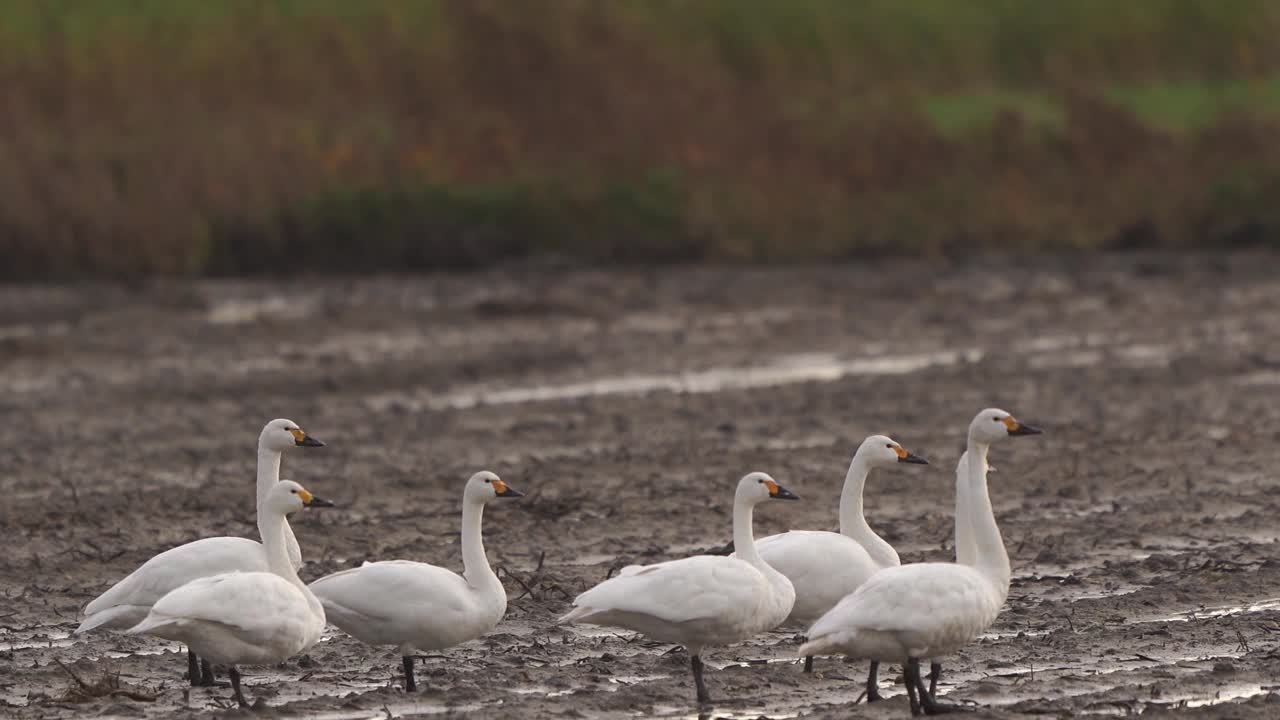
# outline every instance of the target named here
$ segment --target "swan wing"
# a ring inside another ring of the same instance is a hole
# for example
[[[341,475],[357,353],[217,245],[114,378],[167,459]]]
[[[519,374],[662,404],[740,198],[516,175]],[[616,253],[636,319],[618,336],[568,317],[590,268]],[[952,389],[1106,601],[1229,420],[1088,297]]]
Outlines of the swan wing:
[[[759,570],[736,558],[709,556],[696,556],[648,566],[638,566],[604,582],[580,595],[574,602],[575,607],[599,611],[619,611],[649,615],[671,623],[679,623],[743,613],[744,608],[751,608],[758,604],[761,592],[768,590],[768,581]]]
[[[880,568],[863,546],[853,539],[838,533],[815,531],[793,531],[757,540],[757,551],[765,562],[790,580],[794,588],[795,598],[790,617],[793,622],[808,623],[815,620],[860,586]]]
[[[148,618],[131,629],[130,633],[148,632],[162,625],[181,624],[192,621],[200,621],[228,626],[251,633],[258,632],[271,633],[281,618],[296,616],[301,618],[310,612],[305,596],[294,586],[279,576],[268,572],[233,572],[195,580],[169,593],[155,603]]]
[[[973,568],[949,563],[921,563],[885,569],[877,573],[813,624],[808,633],[810,639],[855,629],[889,632],[931,633],[949,627],[974,624],[976,617],[987,615],[992,602],[990,584]]]
[[[415,613],[426,609],[437,614],[467,611],[471,606],[471,596],[475,593],[462,576],[444,568],[424,563],[408,561],[383,561],[370,563],[329,575],[313,582],[309,587],[326,607],[335,605],[348,612],[372,619],[389,620],[407,613]]]
[[[231,537],[217,537],[198,540],[168,550],[153,557],[129,575],[88,604],[84,611],[87,616],[121,605],[135,605],[150,606],[172,591],[198,578],[230,572],[263,572],[268,569],[262,544],[248,539]]]
[[[878,569],[865,549],[855,540],[839,533],[819,531],[792,531],[756,540],[757,551],[764,561],[790,579],[798,591],[829,585],[852,583],[842,596],[863,582]]]

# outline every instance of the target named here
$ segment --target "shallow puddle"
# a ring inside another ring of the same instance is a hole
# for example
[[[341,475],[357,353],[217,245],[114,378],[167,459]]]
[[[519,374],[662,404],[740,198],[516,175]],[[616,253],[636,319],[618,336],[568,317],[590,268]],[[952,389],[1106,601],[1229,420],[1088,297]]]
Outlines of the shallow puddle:
[[[502,405],[577,399],[614,395],[628,395],[664,392],[698,394],[811,382],[833,382],[848,376],[908,374],[929,368],[976,362],[984,356],[981,350],[949,350],[932,352],[845,359],[826,353],[810,353],[781,356],[767,364],[753,367],[719,368],[681,373],[619,376],[569,384],[488,390],[478,389],[427,398],[420,403],[398,394],[373,397],[367,401],[377,410],[397,405],[423,405],[430,409],[464,409],[486,405]]]
[[[1280,598],[1273,598],[1240,605],[1227,605],[1201,608],[1177,612],[1169,615],[1136,619],[1129,621],[1134,623],[1143,622],[1187,622],[1195,620],[1213,619],[1237,615],[1257,613],[1280,608]]]

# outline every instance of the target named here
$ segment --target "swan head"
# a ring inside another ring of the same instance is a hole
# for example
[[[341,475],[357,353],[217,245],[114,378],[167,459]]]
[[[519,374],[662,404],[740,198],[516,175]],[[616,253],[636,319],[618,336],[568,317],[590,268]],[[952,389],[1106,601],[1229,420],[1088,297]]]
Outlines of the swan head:
[[[770,499],[787,500],[795,500],[800,498],[780,485],[768,474],[761,472],[752,472],[741,479],[738,485],[735,498],[747,500],[753,504],[759,502]]]
[[[516,490],[508,485],[494,473],[489,471],[481,471],[474,474],[468,481],[464,495],[467,500],[481,503],[485,503],[497,497],[522,497],[523,493]]]
[[[308,447],[322,447],[326,444],[307,434],[298,424],[288,419],[281,418],[272,420],[264,426],[259,441],[260,447],[278,452],[297,446]]]
[[[264,504],[266,509],[283,514],[287,514],[299,511],[305,508],[320,507],[334,507],[334,502],[315,496],[298,483],[290,480],[283,480],[276,483],[266,495]]]
[[[873,435],[866,438],[857,450],[856,455],[862,457],[871,467],[886,467],[902,463],[928,465],[928,461],[909,452],[893,439],[883,435]]]
[[[990,443],[1010,437],[1041,434],[1042,430],[1036,427],[1022,423],[1015,419],[1013,415],[1006,411],[994,408],[989,408],[980,412],[971,423],[969,430],[970,439],[986,443]]]

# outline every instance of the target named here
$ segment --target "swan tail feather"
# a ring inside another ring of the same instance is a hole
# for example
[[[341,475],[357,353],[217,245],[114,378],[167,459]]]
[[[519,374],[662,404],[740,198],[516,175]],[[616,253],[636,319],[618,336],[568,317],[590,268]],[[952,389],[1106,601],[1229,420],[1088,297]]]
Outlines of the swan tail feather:
[[[843,648],[852,643],[857,635],[856,631],[834,633],[810,639],[802,645],[797,652],[799,657],[820,656],[826,655],[841,654]]]
[[[87,615],[81,624],[73,633],[78,634],[86,632],[102,627],[113,629],[124,630],[137,623],[136,615],[141,611],[144,616],[147,609],[134,606],[121,605]]]
[[[132,635],[136,634],[153,633],[157,630],[172,625],[180,625],[184,623],[183,619],[165,616],[154,613],[124,632]]]
[[[559,618],[556,624],[562,624],[573,623],[596,612],[595,608],[584,606],[576,606],[569,612]]]

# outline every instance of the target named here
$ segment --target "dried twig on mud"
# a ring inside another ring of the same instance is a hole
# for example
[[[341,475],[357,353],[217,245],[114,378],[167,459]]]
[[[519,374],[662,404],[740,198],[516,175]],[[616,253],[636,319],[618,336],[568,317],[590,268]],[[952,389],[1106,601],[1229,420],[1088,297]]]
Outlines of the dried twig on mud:
[[[78,702],[86,702],[103,697],[122,697],[141,702],[154,702],[158,696],[154,694],[149,694],[129,687],[121,683],[118,674],[105,674],[95,682],[91,683],[85,681],[59,659],[54,660],[62,670],[76,683],[76,687],[69,688],[64,697],[63,701]]]
[[[536,601],[540,600],[539,596],[535,593],[528,583],[510,570],[505,567],[499,567],[499,571],[507,577],[512,579],[524,589],[524,593],[512,601],[519,600],[527,596]]]

